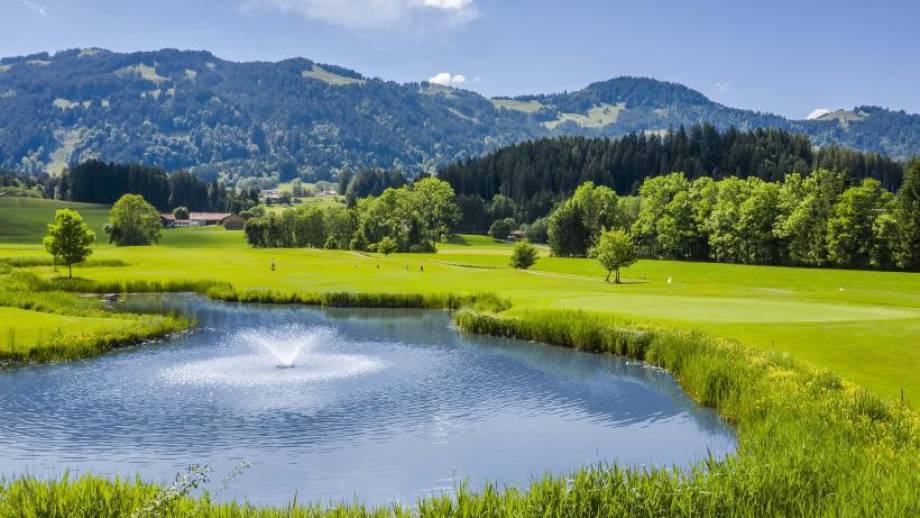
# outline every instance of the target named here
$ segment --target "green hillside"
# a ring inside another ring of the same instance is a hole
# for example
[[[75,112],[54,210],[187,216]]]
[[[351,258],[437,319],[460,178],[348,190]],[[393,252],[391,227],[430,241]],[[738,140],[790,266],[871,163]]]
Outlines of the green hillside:
[[[25,244],[39,244],[45,232],[47,224],[52,221],[56,210],[62,208],[70,208],[78,211],[97,234],[97,240],[106,240],[103,228],[107,221],[109,206],[29,198],[0,197],[0,244],[8,243]]]
[[[680,126],[709,123],[720,129],[778,128],[809,135],[815,145],[836,144],[899,158],[920,154],[920,115],[871,107],[852,108],[860,117],[823,117],[817,120],[794,120],[767,113],[724,106],[683,85],[646,78],[620,77],[592,84],[578,91],[493,100],[471,91],[424,83],[400,83],[365,77],[354,71],[301,58],[272,62],[231,62],[205,52],[166,50],[152,52],[118,53],[98,49],[88,53],[76,50],[0,59],[0,168],[58,173],[68,164],[94,157],[109,161],[163,166],[167,170],[187,169],[208,178],[220,175],[230,181],[245,177],[329,179],[343,168],[383,167],[401,169],[411,175],[431,171],[456,161],[536,137],[572,135],[618,137],[634,132],[661,133]]]

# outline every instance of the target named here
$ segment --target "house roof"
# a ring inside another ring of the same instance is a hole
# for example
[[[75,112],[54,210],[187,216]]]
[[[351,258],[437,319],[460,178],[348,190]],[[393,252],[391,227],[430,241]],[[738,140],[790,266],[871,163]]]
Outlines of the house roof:
[[[191,212],[188,219],[194,221],[221,221],[234,214],[231,213],[202,212]],[[166,220],[172,221],[176,220],[174,214],[170,213],[161,213],[160,217]]]
[[[189,219],[194,220],[222,220],[232,215],[232,213],[201,212],[191,212]]]

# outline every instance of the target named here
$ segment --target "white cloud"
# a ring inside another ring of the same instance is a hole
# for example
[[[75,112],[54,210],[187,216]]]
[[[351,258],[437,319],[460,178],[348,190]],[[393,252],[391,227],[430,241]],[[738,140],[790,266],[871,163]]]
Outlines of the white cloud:
[[[831,110],[824,108],[817,108],[809,113],[807,116],[807,120],[813,120],[819,118],[824,115],[831,113]]]
[[[248,12],[266,10],[300,15],[307,19],[319,21],[354,29],[379,30],[407,29],[426,31],[446,25],[461,24],[472,20],[479,15],[474,0],[239,0],[241,11]]]
[[[46,16],[46,7],[38,5],[29,0],[19,0],[21,4],[31,9],[37,13],[41,16]]]
[[[473,0],[424,0],[424,5],[448,10],[459,10],[468,8],[473,6]]]
[[[714,88],[719,92],[724,92],[728,91],[731,87],[731,83],[730,83],[726,81],[719,81],[714,84]]]
[[[441,72],[431,77],[428,81],[431,83],[446,86],[459,86],[467,83],[468,81],[464,75],[460,74],[453,75],[448,72]]]

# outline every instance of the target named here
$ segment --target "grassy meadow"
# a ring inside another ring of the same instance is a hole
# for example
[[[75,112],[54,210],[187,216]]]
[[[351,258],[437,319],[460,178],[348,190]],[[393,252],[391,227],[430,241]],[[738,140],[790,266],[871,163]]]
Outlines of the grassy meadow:
[[[528,271],[516,271],[507,265],[511,247],[482,236],[459,236],[441,245],[437,254],[397,254],[387,257],[355,252],[306,249],[253,249],[245,244],[242,233],[215,228],[165,229],[159,246],[114,248],[102,242],[97,244],[88,266],[75,268],[75,276],[103,282],[207,280],[228,283],[238,290],[268,289],[283,292],[465,293],[493,292],[513,302],[512,314],[533,309],[562,309],[614,315],[638,324],[661,324],[708,331],[764,350],[781,352],[831,370],[890,399],[899,399],[902,388],[909,402],[920,401],[920,275],[901,272],[856,271],[643,260],[624,272],[625,285],[605,284],[604,273],[595,260],[543,257]],[[0,200],[0,221],[18,220],[21,227],[0,229],[0,260],[36,263],[46,255],[39,244],[45,222],[50,221],[56,202],[26,200],[27,210],[19,209],[19,201]],[[46,278],[55,275],[49,265],[18,268]],[[95,205],[86,213],[94,227],[100,223],[105,210]],[[92,266],[115,264],[120,260],[125,266]],[[269,270],[274,259],[278,271]]]

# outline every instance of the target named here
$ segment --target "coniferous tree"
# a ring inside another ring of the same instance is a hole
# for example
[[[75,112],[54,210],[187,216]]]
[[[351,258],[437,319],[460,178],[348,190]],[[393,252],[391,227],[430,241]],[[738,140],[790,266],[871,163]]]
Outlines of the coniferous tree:
[[[907,168],[903,183],[898,193],[896,208],[897,221],[900,226],[899,236],[900,244],[898,252],[898,261],[902,268],[912,271],[920,271],[920,158],[913,160]]]

